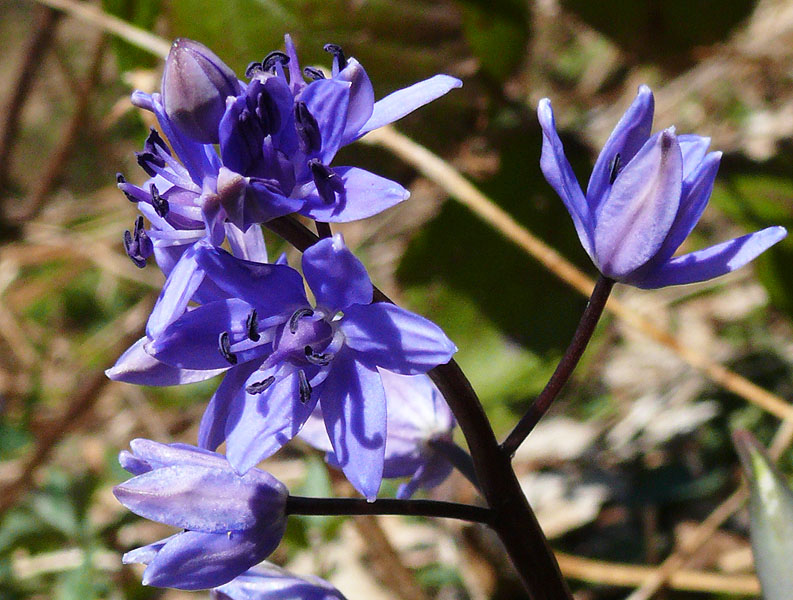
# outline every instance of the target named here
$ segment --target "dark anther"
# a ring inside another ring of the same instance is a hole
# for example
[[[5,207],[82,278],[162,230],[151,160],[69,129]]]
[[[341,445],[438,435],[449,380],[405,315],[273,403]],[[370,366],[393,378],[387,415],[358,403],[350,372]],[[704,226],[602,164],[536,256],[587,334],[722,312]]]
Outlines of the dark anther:
[[[281,115],[278,107],[272,96],[264,89],[261,93],[257,94],[255,112],[258,118],[265,136],[277,133],[281,127]]]
[[[143,218],[140,215],[136,220],[134,227],[134,234],[128,230],[124,232],[123,243],[126,252],[129,257],[137,267],[142,268],[146,267],[146,259],[153,253],[153,245],[144,228]]]
[[[122,173],[120,173],[120,172],[116,174],[116,178],[117,184],[122,184],[126,183],[126,180]]]
[[[328,354],[316,354],[311,346],[307,345],[304,349],[305,355],[307,360],[311,363],[318,366],[327,366],[331,361],[334,355]]]
[[[263,59],[261,64],[264,71],[273,71],[276,64],[286,65],[289,63],[290,59],[288,55],[281,51],[272,51]]]
[[[117,184],[120,186],[126,184],[127,182],[125,178],[122,173],[117,173],[116,178]],[[129,201],[137,203],[138,200],[130,193],[125,190],[126,189],[121,188],[122,192]]]
[[[275,376],[270,376],[261,381],[255,382],[245,387],[246,392],[253,395],[262,393],[267,389],[273,384],[275,380]]]
[[[158,175],[153,166],[160,168],[165,167],[165,160],[153,152],[144,151],[135,153],[138,164],[151,177]]]
[[[249,63],[245,71],[245,78],[250,79],[254,77],[254,75],[263,70],[262,64],[258,62],[254,61],[254,62]]]
[[[338,69],[341,70],[345,68],[347,64],[347,61],[344,53],[342,49],[339,45],[330,43],[329,44],[325,44],[324,49],[326,52],[330,53],[337,59],[338,63]]]
[[[315,67],[309,67],[304,67],[303,72],[305,76],[314,81],[322,79],[325,79],[325,75],[323,71]]]
[[[260,335],[258,332],[258,323],[257,312],[255,309],[247,316],[246,323],[246,330],[248,338],[252,341],[257,342],[260,340]]]
[[[230,337],[228,331],[224,331],[219,335],[218,342],[219,350],[221,354],[230,364],[235,365],[237,364],[237,355],[231,352],[230,345]]]
[[[609,185],[613,184],[617,177],[621,168],[621,156],[618,152],[614,157],[611,163],[610,168]]]
[[[300,370],[298,373],[299,379],[299,389],[300,399],[301,403],[305,404],[311,399],[312,388],[308,381],[304,371]]]
[[[170,151],[156,129],[152,127],[148,136],[144,144],[144,151],[149,152],[153,154],[157,154],[159,149],[170,156]]]
[[[318,160],[313,159],[308,162],[318,193],[326,204],[333,204],[335,201],[335,193],[342,194],[344,191],[344,184],[342,180],[329,166],[325,165]]]
[[[317,122],[315,118],[309,110],[305,102],[299,101],[295,103],[294,111],[295,125],[301,151],[307,154],[320,151],[321,146],[321,133]]]
[[[296,333],[298,328],[298,322],[301,318],[314,315],[313,310],[309,308],[300,308],[293,313],[289,320],[289,329],[292,334]]]
[[[162,218],[165,218],[169,211],[169,202],[160,195],[154,183],[150,184],[150,192],[152,200],[152,204],[156,214]]]

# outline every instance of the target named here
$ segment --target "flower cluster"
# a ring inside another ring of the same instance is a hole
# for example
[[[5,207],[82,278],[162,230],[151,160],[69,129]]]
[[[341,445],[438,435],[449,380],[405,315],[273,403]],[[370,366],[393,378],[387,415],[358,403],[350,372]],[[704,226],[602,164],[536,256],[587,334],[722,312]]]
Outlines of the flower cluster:
[[[289,35],[284,48],[248,65],[243,82],[209,48],[182,38],[174,43],[164,69],[161,93],[133,93],[132,103],[155,114],[160,128],[152,130],[136,160],[149,179],[137,186],[118,174],[118,187],[143,213],[124,237],[124,248],[134,264],[143,269],[151,255],[167,278],[141,338],[106,372],[112,380],[168,387],[223,376],[201,419],[196,447],[135,439],[119,461],[134,477],[114,489],[118,501],[139,515],[183,530],[176,535],[126,553],[124,562],[146,563],[145,584],[186,589],[212,589],[213,599],[344,598],[322,580],[293,576],[272,565],[260,564],[281,542],[288,514],[300,504],[277,479],[255,467],[298,435],[322,452],[367,500],[375,501],[383,478],[409,478],[397,492],[399,506],[418,490],[440,485],[455,465],[475,483],[471,458],[452,443],[455,418],[426,373],[450,361],[457,349],[440,328],[423,317],[379,300],[364,266],[328,224],[364,219],[406,200],[409,193],[397,183],[354,166],[334,165],[339,148],[462,85],[458,79],[440,74],[376,101],[364,67],[333,44],[324,47],[333,57],[329,73],[311,66],[301,70]],[[672,257],[705,210],[721,154],[707,151],[709,139],[667,130],[650,136],[654,99],[644,86],[597,159],[585,196],[565,158],[548,99],[540,102],[539,115],[543,132],[542,171],[568,207],[583,246],[605,278],[648,288],[699,281],[737,269],[785,236],[784,228],[774,227],[698,252]],[[294,213],[322,223],[323,237],[304,250],[299,272],[283,257],[269,261],[261,225]],[[225,443],[225,456],[215,452]]]
[[[150,178],[139,186],[118,175],[118,187],[143,213],[123,238],[128,256],[142,269],[152,255],[167,279],[147,324],[146,335],[128,349],[107,373],[111,379],[146,385],[180,385],[224,375],[201,420],[196,448],[136,439],[119,460],[135,477],[115,488],[116,497],[133,512],[185,531],[128,553],[124,561],[146,563],[145,584],[186,589],[215,588],[215,598],[264,598],[264,590],[301,589],[301,597],[342,597],[326,584],[294,578],[268,566],[249,570],[273,552],[285,531],[287,490],[280,482],[254,467],[298,434],[309,419],[321,427],[321,445],[360,493],[374,501],[383,477],[411,477],[399,496],[439,484],[452,469],[430,443],[433,439],[450,442],[455,420],[424,373],[450,360],[457,347],[429,320],[387,302],[373,302],[373,287],[365,268],[347,247],[341,234],[323,238],[305,251],[299,273],[283,257],[270,263],[261,230],[262,223],[293,213],[331,224],[370,217],[408,198],[408,192],[398,184],[357,167],[332,165],[338,149],[461,85],[458,79],[440,74],[377,101],[364,67],[333,44],[325,46],[334,61],[330,73],[311,67],[301,70],[289,35],[285,52],[275,51],[248,67],[244,82],[209,49],[192,40],[175,40],[165,66],[160,94],[133,93],[133,104],[156,114],[159,130],[152,129],[136,161]],[[226,456],[214,453],[225,442]]]

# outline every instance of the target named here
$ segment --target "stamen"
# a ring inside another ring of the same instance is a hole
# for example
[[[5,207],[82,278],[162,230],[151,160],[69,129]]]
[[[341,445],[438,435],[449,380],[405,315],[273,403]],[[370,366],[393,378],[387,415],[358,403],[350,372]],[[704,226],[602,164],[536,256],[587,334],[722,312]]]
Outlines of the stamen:
[[[308,108],[305,102],[297,101],[294,108],[295,127],[298,135],[300,148],[306,155],[321,150],[321,133],[317,121]]]
[[[280,112],[275,101],[267,91],[264,90],[257,95],[255,112],[261,124],[263,132],[265,136],[277,133],[281,127],[281,123]]]
[[[264,71],[274,71],[275,65],[279,63],[284,66],[288,64],[290,60],[289,56],[285,53],[281,51],[272,51],[264,58],[261,64]]]
[[[293,313],[289,320],[289,329],[292,334],[296,334],[298,327],[298,322],[301,318],[314,315],[314,311],[309,308],[300,308]]]
[[[331,362],[333,358],[333,354],[315,354],[312,347],[308,345],[304,347],[304,352],[307,360],[311,363],[318,366],[326,366]]]
[[[252,383],[245,388],[246,392],[253,395],[262,393],[266,390],[273,384],[275,380],[275,376],[270,376],[261,381]]]
[[[154,183],[150,184],[150,191],[152,200],[152,204],[156,214],[162,218],[165,218],[169,211],[169,203],[159,193]]]
[[[237,355],[231,352],[230,345],[230,337],[228,331],[224,331],[219,335],[218,342],[219,350],[221,354],[230,364],[235,365],[237,364]]]
[[[304,67],[303,71],[305,76],[314,81],[327,78],[322,70],[315,67],[309,67]]]
[[[311,399],[312,388],[308,381],[304,371],[302,369],[298,372],[299,380],[299,389],[300,399],[301,403],[305,404]]]
[[[257,311],[254,309],[248,316],[246,320],[246,330],[248,338],[252,341],[257,342],[259,341],[261,336],[258,332],[258,326]]]
[[[130,202],[137,203],[138,201],[133,195],[121,187],[119,187],[127,183],[126,179],[121,173],[117,173],[116,176],[117,186],[118,184],[119,188],[125,196]]]
[[[116,178],[117,184],[122,184],[126,183],[126,180],[123,174],[119,172],[119,173],[116,174]]]
[[[614,157],[611,163],[610,169],[609,184],[613,184],[617,177],[621,168],[621,157],[618,152]]]
[[[347,61],[344,53],[342,49],[339,45],[330,43],[329,44],[325,44],[324,49],[326,52],[331,53],[338,62],[338,69],[341,70],[345,68],[347,64]]]
[[[156,129],[152,127],[148,136],[144,144],[144,151],[149,152],[153,154],[157,154],[159,149],[170,156],[170,151]]]
[[[253,78],[258,72],[263,71],[263,65],[259,62],[253,61],[247,66],[244,74],[247,79]]]
[[[165,160],[152,152],[144,151],[135,153],[138,164],[151,178],[157,175],[156,170],[152,167],[165,168]]]
[[[308,163],[318,192],[323,201],[327,204],[333,204],[336,199],[335,194],[340,194],[344,193],[344,184],[340,177],[328,166],[315,159],[311,159]]]
[[[142,268],[146,267],[146,260],[153,252],[153,246],[151,241],[145,231],[144,226],[143,219],[140,215],[136,220],[133,233],[128,230],[124,231],[123,240],[124,248],[128,256],[137,267]]]

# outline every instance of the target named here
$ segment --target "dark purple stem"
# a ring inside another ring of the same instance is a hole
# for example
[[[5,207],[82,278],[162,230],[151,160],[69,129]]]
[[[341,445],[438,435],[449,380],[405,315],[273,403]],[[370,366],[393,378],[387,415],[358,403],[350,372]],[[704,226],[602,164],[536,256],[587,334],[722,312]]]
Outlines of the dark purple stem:
[[[447,518],[487,524],[492,521],[493,514],[489,508],[457,503],[430,500],[380,499],[371,502],[357,498],[319,498],[295,496],[289,496],[286,505],[286,515],[402,515]]]
[[[317,231],[318,236],[321,238],[325,238],[332,237],[333,233],[331,227],[329,223],[325,222],[316,221],[315,223]]]
[[[510,457],[502,451],[482,406],[473,388],[456,362],[452,360],[447,364],[436,367],[428,373],[450,406],[467,441],[480,489],[493,515],[489,524],[501,540],[532,600],[572,600],[572,596],[565,582],[553,553],[523,493],[513,470]],[[302,251],[318,241],[317,236],[293,218],[281,217],[264,224],[271,230]],[[375,301],[390,301],[387,296],[375,288]]]
[[[501,445],[503,451],[507,456],[512,457],[518,448],[540,420],[571,376],[590,340],[600,317],[603,311],[615,281],[601,275],[598,279],[582,317],[571,341],[566,351],[545,387],[537,397],[527,411]]]

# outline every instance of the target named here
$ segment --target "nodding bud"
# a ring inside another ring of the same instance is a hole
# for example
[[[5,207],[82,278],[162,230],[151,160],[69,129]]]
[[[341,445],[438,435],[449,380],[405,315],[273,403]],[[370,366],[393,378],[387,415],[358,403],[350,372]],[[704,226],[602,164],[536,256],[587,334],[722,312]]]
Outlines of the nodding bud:
[[[205,46],[189,39],[181,38],[174,41],[167,59],[162,80],[162,95],[166,114],[181,131],[198,142],[215,144],[219,142],[218,126],[225,111],[227,96],[237,96],[241,91],[240,85],[233,71]]]

